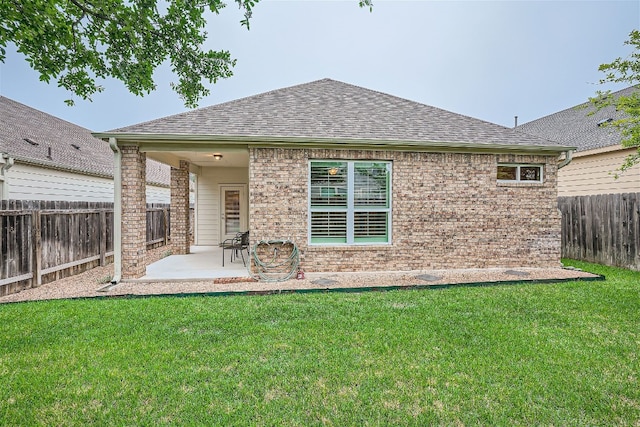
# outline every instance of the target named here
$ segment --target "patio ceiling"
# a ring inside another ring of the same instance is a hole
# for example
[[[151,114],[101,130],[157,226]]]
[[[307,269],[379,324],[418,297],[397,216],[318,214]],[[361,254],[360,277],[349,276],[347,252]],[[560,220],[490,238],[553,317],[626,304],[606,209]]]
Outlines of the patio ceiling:
[[[186,160],[192,165],[200,167],[248,167],[249,161],[249,153],[247,148],[217,148],[204,151],[146,151],[147,157],[173,166],[178,168],[180,160]],[[220,154],[222,157],[218,159],[213,154]]]

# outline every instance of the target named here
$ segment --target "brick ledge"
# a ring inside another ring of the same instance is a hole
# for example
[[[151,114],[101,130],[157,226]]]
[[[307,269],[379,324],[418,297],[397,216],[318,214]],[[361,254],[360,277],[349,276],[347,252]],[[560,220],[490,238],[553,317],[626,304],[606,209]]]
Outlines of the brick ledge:
[[[389,251],[394,249],[394,245],[325,245],[327,246],[308,246],[305,250],[305,252],[316,252],[339,251]]]

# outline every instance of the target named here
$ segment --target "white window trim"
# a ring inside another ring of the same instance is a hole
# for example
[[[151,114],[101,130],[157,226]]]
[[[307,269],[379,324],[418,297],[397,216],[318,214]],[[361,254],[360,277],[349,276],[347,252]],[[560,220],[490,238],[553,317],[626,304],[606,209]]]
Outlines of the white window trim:
[[[517,168],[516,173],[516,180],[511,180],[497,179],[497,183],[520,183],[527,184],[525,183],[536,184],[542,184],[544,181],[544,166],[541,164],[532,164],[510,163],[498,163],[496,169],[496,173],[498,167],[504,166]],[[540,170],[540,180],[520,180],[520,167],[538,167]]]
[[[355,160],[333,159],[310,159],[308,163],[308,212],[326,212],[331,211],[342,212],[346,212],[347,216],[347,234],[345,243],[329,242],[331,243],[312,243],[311,222],[311,215],[308,215],[308,245],[313,246],[378,246],[391,245],[392,241],[392,178],[393,162],[386,160]],[[315,162],[347,162],[347,208],[325,207],[312,207],[311,202],[311,165]],[[388,165],[388,207],[355,207],[355,164],[358,163],[384,163]],[[354,213],[359,211],[364,212],[372,212],[376,211],[388,213],[387,234],[387,242],[354,242]]]

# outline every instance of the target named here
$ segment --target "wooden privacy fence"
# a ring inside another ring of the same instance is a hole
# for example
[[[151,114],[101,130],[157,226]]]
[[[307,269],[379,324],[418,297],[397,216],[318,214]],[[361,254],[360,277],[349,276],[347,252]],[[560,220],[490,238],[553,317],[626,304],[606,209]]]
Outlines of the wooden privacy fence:
[[[562,214],[562,256],[568,258],[608,265],[640,270],[640,193],[626,193],[624,194],[614,194],[570,197],[558,197],[558,206]]]
[[[14,201],[3,201],[0,211],[0,296],[12,293],[76,274],[99,265],[105,265],[113,255],[114,247],[113,236],[114,224],[113,203]],[[154,247],[167,244],[169,237],[169,205],[151,205],[147,205],[147,247]]]

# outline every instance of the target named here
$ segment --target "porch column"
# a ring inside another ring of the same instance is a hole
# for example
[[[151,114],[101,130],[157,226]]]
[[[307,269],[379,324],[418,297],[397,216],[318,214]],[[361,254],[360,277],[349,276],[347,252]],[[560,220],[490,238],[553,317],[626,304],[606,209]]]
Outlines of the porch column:
[[[128,279],[139,278],[145,274],[146,270],[145,256],[146,250],[146,154],[140,152],[136,145],[124,145],[120,147],[122,171],[122,251],[122,279]]]
[[[189,222],[189,176],[190,163],[181,159],[179,168],[171,168],[171,188],[170,211],[170,227],[172,251],[173,254],[186,254],[190,253]]]

